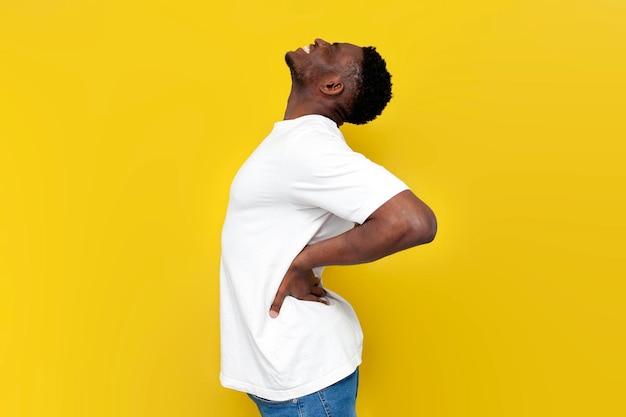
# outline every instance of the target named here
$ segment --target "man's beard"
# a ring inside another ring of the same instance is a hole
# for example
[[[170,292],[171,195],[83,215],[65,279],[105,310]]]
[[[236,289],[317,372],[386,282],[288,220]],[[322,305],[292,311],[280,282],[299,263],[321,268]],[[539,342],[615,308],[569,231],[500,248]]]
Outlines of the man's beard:
[[[285,56],[285,61],[290,70],[293,84],[298,85],[300,86],[304,84],[304,80],[303,75],[296,67],[296,65],[293,59],[289,53],[288,52]]]

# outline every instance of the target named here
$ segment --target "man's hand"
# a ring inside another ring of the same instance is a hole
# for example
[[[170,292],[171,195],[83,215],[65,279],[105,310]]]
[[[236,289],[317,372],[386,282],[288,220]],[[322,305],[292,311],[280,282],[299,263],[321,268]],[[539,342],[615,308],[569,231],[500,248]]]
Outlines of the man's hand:
[[[291,296],[300,300],[320,302],[326,304],[329,302],[321,297],[326,296],[326,291],[322,288],[320,278],[315,277],[311,269],[306,269],[302,270],[297,267],[294,260],[282,281],[280,285],[270,309],[269,315],[273,318],[277,317],[284,301],[287,296]]]
[[[282,282],[270,310],[270,317],[276,317],[286,296],[290,295],[299,299],[328,303],[322,298],[325,293],[318,278],[314,277],[312,268],[334,265],[351,265],[370,262],[417,245],[428,243],[434,239],[437,229],[437,224],[435,216],[431,209],[420,200],[409,190],[405,190],[390,199],[371,214],[364,223],[334,237],[308,245],[296,256]]]

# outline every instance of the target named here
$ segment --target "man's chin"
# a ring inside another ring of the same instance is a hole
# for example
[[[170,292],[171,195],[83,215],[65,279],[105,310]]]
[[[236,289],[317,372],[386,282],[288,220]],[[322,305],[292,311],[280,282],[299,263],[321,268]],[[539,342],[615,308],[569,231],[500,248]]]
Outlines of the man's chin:
[[[296,52],[290,51],[285,54],[285,61],[290,71],[293,84],[298,86],[304,84],[304,81],[302,73],[298,68],[298,65],[296,61],[294,56]]]
[[[286,53],[284,58],[286,63],[289,68],[293,70],[294,66],[293,53],[292,51]]]

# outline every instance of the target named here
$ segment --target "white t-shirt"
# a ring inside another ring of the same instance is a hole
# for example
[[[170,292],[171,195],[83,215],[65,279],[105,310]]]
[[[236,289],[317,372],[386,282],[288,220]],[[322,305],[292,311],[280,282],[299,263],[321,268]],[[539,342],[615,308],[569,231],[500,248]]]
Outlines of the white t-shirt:
[[[338,235],[363,222],[380,206],[408,187],[385,169],[350,149],[337,126],[331,119],[318,115],[308,115],[292,120],[280,121],[239,170],[232,183],[228,208],[222,234],[221,281],[220,285],[221,331],[221,382],[223,386],[253,394],[263,398],[280,401],[304,396],[324,388],[351,374],[361,362],[363,332],[352,308],[343,298],[326,288],[330,305],[287,297],[277,318],[271,319],[268,313],[279,286],[293,259],[308,244]],[[316,268],[315,274],[320,277],[323,268]]]

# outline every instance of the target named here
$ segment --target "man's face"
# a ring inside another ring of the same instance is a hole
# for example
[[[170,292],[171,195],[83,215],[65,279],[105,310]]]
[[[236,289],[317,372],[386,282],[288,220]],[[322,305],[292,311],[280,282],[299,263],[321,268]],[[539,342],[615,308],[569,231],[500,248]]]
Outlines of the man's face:
[[[305,84],[317,81],[320,76],[330,73],[341,74],[349,67],[351,63],[356,62],[360,64],[363,58],[363,52],[361,48],[355,45],[347,43],[335,43],[331,44],[321,39],[316,39],[314,43],[297,49],[298,50],[288,52],[285,57],[286,62],[292,73],[294,82]]]

